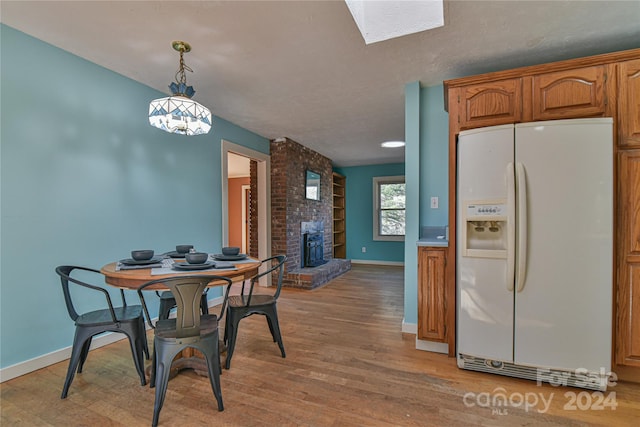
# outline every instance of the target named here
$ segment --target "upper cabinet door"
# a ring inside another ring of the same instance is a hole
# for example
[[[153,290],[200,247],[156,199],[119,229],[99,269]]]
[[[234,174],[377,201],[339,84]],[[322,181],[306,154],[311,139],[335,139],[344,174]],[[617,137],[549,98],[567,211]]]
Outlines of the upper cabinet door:
[[[594,66],[565,71],[542,74],[533,76],[533,121],[587,117],[595,117],[604,116],[606,108],[605,85],[605,66]]]
[[[620,63],[618,68],[619,90],[618,104],[619,132],[619,145],[622,147],[629,147],[640,146],[640,60],[633,60]]]
[[[522,117],[522,78],[511,79],[465,86],[460,89],[459,113],[460,129],[467,129],[520,122]]]

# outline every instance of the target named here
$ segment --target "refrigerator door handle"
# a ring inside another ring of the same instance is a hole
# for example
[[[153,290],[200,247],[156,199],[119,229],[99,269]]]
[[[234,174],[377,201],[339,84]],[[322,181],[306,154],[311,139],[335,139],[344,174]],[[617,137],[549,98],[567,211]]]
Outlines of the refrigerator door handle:
[[[515,222],[516,202],[515,179],[514,165],[512,161],[507,164],[506,174],[507,186],[507,263],[506,280],[507,290],[511,293],[514,289],[515,261]]]
[[[527,242],[527,194],[526,175],[524,165],[519,162],[516,165],[516,179],[517,203],[517,215],[518,217],[517,226],[518,233],[516,259],[516,291],[521,292],[524,288],[526,276]]]

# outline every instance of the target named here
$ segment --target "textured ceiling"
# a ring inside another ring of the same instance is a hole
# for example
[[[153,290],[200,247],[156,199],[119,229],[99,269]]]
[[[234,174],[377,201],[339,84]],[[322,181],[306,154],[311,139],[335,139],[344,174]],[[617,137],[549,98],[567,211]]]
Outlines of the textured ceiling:
[[[382,140],[404,140],[404,87],[407,82],[420,81],[423,86],[437,85],[450,78],[601,53],[640,47],[640,1],[445,1],[444,6],[444,27],[366,45],[344,1],[195,1],[42,1],[2,1],[0,7],[1,22],[165,93],[177,67],[177,54],[171,47],[171,40],[190,41],[193,50],[184,57],[194,72],[186,77],[197,92],[194,98],[211,109],[212,113],[267,138],[288,137],[332,159],[335,165],[343,166],[404,162],[404,149],[381,149]]]

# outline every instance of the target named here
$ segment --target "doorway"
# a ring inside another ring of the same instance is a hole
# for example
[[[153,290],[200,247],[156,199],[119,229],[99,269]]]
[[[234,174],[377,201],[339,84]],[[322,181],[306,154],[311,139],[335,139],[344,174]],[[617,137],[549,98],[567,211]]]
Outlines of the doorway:
[[[257,231],[256,223],[254,221],[254,227],[250,227],[252,212],[256,210],[251,208],[251,202],[252,198],[251,191],[251,159],[229,151],[227,160],[228,164],[227,178],[228,192],[227,202],[228,220],[228,246],[239,247],[241,252],[256,256],[257,247],[255,245],[257,241],[255,234],[251,232],[251,228]],[[254,239],[254,246],[252,248],[249,239],[250,234]],[[253,198],[258,196],[254,193]],[[256,177],[253,177],[255,183]]]
[[[223,246],[235,246],[242,247],[245,241],[245,254],[249,249],[246,243],[252,238],[246,235],[243,239],[243,227],[245,233],[250,234],[250,229],[246,226],[252,221],[256,224],[257,232],[257,254],[252,254],[260,259],[264,259],[270,256],[271,248],[271,214],[270,191],[270,156],[268,155],[222,139],[221,171],[222,175],[222,200],[227,202],[230,198],[230,191],[239,184],[236,195],[241,204],[236,213],[230,206],[222,210],[222,234]],[[255,174],[257,194],[253,195],[250,191],[243,191],[243,178],[250,178],[251,173],[249,167],[251,161],[255,161]],[[251,218],[252,210],[245,205],[243,210],[242,204],[246,204],[246,195],[257,198],[257,218]],[[234,241],[238,244],[230,244]],[[238,232],[239,238],[235,237]]]

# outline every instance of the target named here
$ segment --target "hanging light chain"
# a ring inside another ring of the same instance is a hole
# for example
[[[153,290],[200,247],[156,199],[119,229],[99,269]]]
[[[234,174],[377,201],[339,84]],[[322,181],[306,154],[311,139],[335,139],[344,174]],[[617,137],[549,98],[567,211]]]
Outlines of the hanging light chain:
[[[184,48],[179,50],[180,55],[179,68],[175,75],[176,81],[177,83],[181,83],[186,84],[186,75],[185,71],[194,72],[191,68],[186,65],[183,56],[184,52]]]

